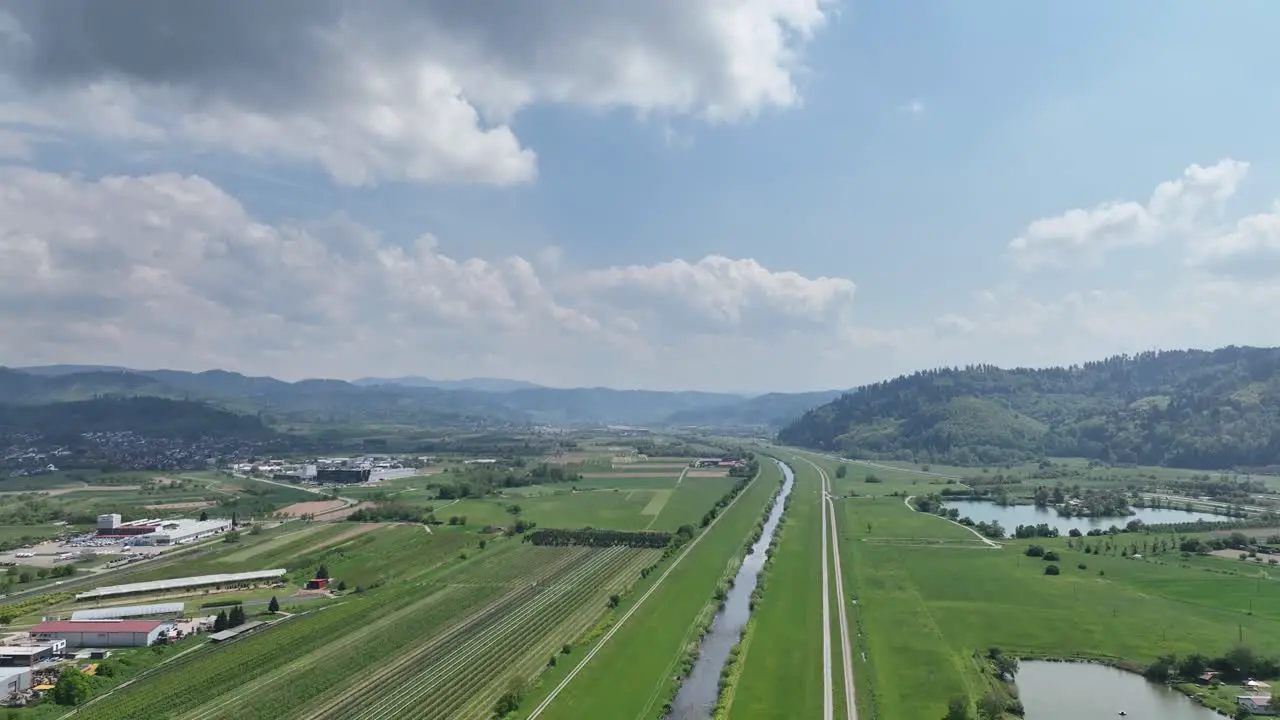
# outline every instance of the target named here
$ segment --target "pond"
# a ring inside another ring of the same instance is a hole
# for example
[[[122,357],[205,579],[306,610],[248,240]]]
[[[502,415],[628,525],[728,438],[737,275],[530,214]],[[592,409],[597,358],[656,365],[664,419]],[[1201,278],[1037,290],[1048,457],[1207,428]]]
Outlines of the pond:
[[[704,720],[711,717],[718,699],[720,675],[750,616],[750,599],[765,561],[765,553],[779,524],[787,498],[794,484],[794,476],[790,466],[776,460],[784,476],[783,488],[775,500],[758,539],[739,569],[722,608],[714,619],[710,631],[702,638],[698,659],[674,699],[668,720]]]
[[[1122,517],[1080,517],[1067,518],[1059,516],[1056,511],[1029,505],[1017,505],[1002,507],[992,502],[967,500],[945,502],[945,506],[959,511],[960,517],[969,517],[975,522],[998,522],[1010,536],[1017,525],[1036,525],[1045,523],[1057,529],[1064,536],[1073,528],[1085,533],[1092,529],[1106,530],[1113,525],[1122,528],[1129,522],[1136,519],[1148,524],[1159,524],[1201,521],[1222,522],[1232,519],[1226,516],[1203,512],[1169,509],[1132,508],[1136,514]]]
[[[1099,664],[1074,662],[1023,661],[1017,675],[1017,687],[1026,712],[1025,720],[1088,720],[1096,718],[1117,718],[1122,711],[1126,713],[1125,720],[1222,720],[1222,716],[1197,704],[1181,693],[1165,686],[1148,682],[1142,676]]]

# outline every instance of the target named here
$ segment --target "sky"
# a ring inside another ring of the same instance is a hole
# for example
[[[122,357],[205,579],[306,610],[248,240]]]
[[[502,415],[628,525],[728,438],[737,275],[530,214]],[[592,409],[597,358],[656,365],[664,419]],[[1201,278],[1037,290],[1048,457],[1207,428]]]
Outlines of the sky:
[[[1150,350],[1280,342],[1280,45],[1273,40],[1280,4],[1263,0],[1039,3],[816,0],[470,0],[224,0],[212,4],[150,0],[10,0],[0,5],[0,365],[83,363],[197,370],[222,368],[289,379],[362,376],[507,377],[551,385],[756,392],[846,388],[944,364],[1057,365]]]

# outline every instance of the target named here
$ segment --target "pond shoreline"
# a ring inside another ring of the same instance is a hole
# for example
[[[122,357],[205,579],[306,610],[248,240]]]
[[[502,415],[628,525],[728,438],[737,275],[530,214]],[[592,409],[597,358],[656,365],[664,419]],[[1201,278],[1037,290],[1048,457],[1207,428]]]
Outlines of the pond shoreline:
[[[1224,717],[1234,717],[1231,713],[1205,703],[1200,695],[1189,692],[1189,688],[1199,687],[1188,683],[1158,683],[1147,678],[1143,673],[1145,667],[1138,663],[1120,658],[1081,655],[1075,656],[1050,655],[1035,653],[1016,653],[1019,662],[1028,661],[1050,663],[1077,664],[1089,664],[1107,667],[1125,672],[1136,676],[1144,682],[1165,687],[1179,693],[1198,706]],[[1015,689],[1017,684],[1015,679]]]

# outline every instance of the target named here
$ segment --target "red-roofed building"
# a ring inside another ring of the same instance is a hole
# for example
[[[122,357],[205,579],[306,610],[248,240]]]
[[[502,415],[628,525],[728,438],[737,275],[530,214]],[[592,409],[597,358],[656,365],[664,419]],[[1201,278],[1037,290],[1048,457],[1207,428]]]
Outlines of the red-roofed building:
[[[154,621],[96,620],[94,621],[55,621],[38,624],[29,631],[31,635],[36,641],[64,640],[70,647],[139,647],[153,645],[166,623]]]

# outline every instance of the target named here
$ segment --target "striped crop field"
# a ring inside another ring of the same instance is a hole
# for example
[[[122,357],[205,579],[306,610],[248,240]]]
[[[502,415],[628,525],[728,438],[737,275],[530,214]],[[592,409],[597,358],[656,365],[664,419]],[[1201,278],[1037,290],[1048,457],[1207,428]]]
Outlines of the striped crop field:
[[[337,604],[279,621],[277,625],[222,646],[207,646],[168,663],[151,675],[77,711],[72,717],[84,720],[174,718],[186,720],[313,718],[376,718],[489,719],[496,701],[516,681],[528,683],[566,643],[571,643],[596,626],[606,611],[610,594],[623,592],[662,551],[621,548],[542,547],[501,542],[463,564],[438,572],[357,595],[349,595]]]

